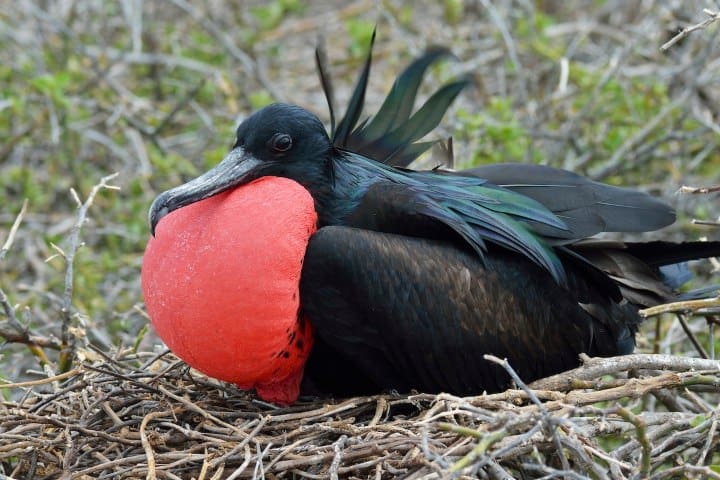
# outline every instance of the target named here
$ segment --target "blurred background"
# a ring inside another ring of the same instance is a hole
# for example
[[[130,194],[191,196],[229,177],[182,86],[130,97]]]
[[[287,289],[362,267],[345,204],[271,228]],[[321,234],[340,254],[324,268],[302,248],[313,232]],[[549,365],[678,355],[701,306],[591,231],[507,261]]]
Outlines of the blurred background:
[[[275,101],[299,104],[329,121],[328,110],[315,70],[314,51],[319,35],[325,37],[339,105],[344,105],[366,53],[373,28],[378,26],[366,113],[376,110],[399,70],[429,45],[448,45],[458,58],[433,69],[423,89],[425,95],[442,82],[464,73],[472,73],[475,85],[460,97],[434,137],[453,136],[457,168],[493,162],[533,162],[563,167],[608,183],[638,187],[664,198],[679,210],[679,223],[647,238],[675,240],[718,236],[716,227],[693,224],[690,220],[717,221],[718,195],[678,194],[680,186],[706,187],[720,184],[720,47],[717,24],[695,31],[663,52],[660,47],[680,29],[706,20],[703,9],[720,10],[717,2],[697,0],[577,1],[484,0],[313,2],[297,0],[245,1],[127,0],[0,0],[0,242],[5,242],[26,198],[29,203],[11,247],[0,260],[0,287],[23,327],[43,342],[40,353],[16,342],[0,342],[0,379],[28,379],[48,361],[47,368],[56,372],[63,318],[69,316],[83,357],[120,348],[154,349],[157,339],[147,327],[138,278],[147,235],[146,212],[155,195],[192,177],[218,162],[234,141],[234,126],[253,110]],[[644,329],[639,348],[681,354],[691,351],[671,317],[656,330],[654,323]],[[102,177],[118,172],[110,183],[120,190],[101,189],[90,206],[80,235],[70,292],[64,255],[73,249],[70,235],[79,215],[72,188],[83,202]],[[0,312],[0,338],[16,335],[5,314]]]

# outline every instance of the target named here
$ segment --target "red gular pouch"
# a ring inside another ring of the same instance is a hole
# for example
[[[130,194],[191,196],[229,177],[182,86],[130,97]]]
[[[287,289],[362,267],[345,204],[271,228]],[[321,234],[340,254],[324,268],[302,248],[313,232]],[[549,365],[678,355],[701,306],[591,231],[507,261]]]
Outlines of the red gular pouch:
[[[263,400],[289,405],[297,399],[304,366],[312,345],[312,327],[301,312],[299,286],[302,264],[309,238],[316,231],[317,216],[311,194],[295,181],[278,177],[264,177],[248,184],[191,204],[174,211],[162,218],[148,244],[144,255],[141,278],[146,307],[153,326],[169,348],[189,365],[211,377],[236,384],[243,389],[255,389]]]

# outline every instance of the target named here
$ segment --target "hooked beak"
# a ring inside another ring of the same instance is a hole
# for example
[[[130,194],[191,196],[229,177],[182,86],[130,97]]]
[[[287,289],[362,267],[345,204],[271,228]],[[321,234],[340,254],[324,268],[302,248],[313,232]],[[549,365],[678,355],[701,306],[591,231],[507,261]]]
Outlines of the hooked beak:
[[[260,165],[261,161],[245,151],[242,147],[236,147],[217,165],[210,170],[196,178],[186,183],[164,192],[155,198],[149,210],[148,218],[151,234],[155,235],[156,226],[162,218],[171,212],[189,204],[205,199],[234,187],[247,183],[257,177],[251,174],[254,169]]]

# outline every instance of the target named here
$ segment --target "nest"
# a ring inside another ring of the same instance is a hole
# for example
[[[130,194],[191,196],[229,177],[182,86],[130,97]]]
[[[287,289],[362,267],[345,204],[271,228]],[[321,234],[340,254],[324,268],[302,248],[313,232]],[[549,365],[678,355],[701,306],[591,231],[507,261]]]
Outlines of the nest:
[[[338,400],[312,399],[282,408],[259,401],[253,394],[205,377],[167,353],[158,355],[125,354],[102,362],[86,363],[63,375],[37,381],[2,386],[26,393],[23,398],[0,406],[0,472],[11,478],[170,478],[223,479],[246,478],[442,478],[453,475],[500,479],[522,478],[720,478],[720,435],[719,431],[720,369],[716,361],[655,355],[634,355],[609,359],[587,359],[580,369],[502,393],[464,398],[443,394],[386,395]]]

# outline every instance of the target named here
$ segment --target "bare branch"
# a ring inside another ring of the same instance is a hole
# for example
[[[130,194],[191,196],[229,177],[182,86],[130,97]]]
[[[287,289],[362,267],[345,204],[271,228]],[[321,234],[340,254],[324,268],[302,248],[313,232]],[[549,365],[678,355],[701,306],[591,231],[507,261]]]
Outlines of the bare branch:
[[[718,313],[720,310],[720,296],[717,297],[705,299],[674,302],[643,309],[637,313],[646,318],[665,313],[686,313],[690,312],[697,313]]]
[[[686,37],[691,33],[695,31],[704,29],[720,19],[720,12],[714,12],[708,9],[704,9],[703,11],[709,18],[697,24],[684,28],[668,41],[660,47],[661,51],[665,51],[667,50],[679,41]]]
[[[8,315],[8,319],[15,319],[8,322],[13,328],[9,329],[0,328],[0,335],[6,342],[23,344],[31,348],[48,348],[54,350],[61,350],[60,342],[54,338],[39,336],[33,334],[16,319],[13,311],[12,315]],[[2,290],[0,288],[0,301],[7,316],[9,306]],[[47,357],[43,356],[42,361],[47,361]],[[13,325],[14,321],[18,323]]]
[[[14,242],[15,237],[24,216],[27,210],[28,203],[28,199],[25,199],[22,206],[20,211],[17,216],[11,228],[7,238],[3,245],[0,249],[0,261],[4,258]]]
[[[720,192],[720,186],[706,187],[693,187],[684,185],[679,188],[679,193],[700,194],[704,194],[711,193]]]
[[[536,390],[565,390],[575,388],[573,381],[595,380],[607,375],[615,374],[632,369],[662,370],[677,371],[720,371],[720,361],[667,355],[649,354],[633,354],[618,357],[600,358],[594,358],[586,359],[581,367],[566,372],[541,379],[531,383],[530,387]],[[578,385],[577,388],[586,388],[587,386]]]
[[[118,172],[101,178],[99,183],[92,188],[85,202],[82,203],[74,189],[71,189],[71,194],[78,204],[78,210],[77,219],[70,233],[68,242],[70,246],[62,253],[66,263],[64,290],[61,311],[62,322],[61,337],[61,349],[58,364],[58,368],[61,373],[69,370],[74,360],[76,348],[76,336],[72,330],[75,316],[72,312],[72,303],[74,279],[74,261],[76,253],[80,245],[80,234],[86,219],[88,211],[99,191],[103,189],[118,190],[116,186],[109,185],[108,182],[117,177]]]
[[[635,426],[637,438],[642,447],[642,465],[640,471],[642,478],[646,478],[649,473],[651,465],[651,445],[646,434],[646,428],[647,426],[644,421],[629,410],[619,406],[615,411],[618,415]]]
[[[687,321],[687,315],[684,313],[677,313],[676,316],[683,330],[694,347],[700,356],[706,359],[710,357],[695,335],[692,331]]]

